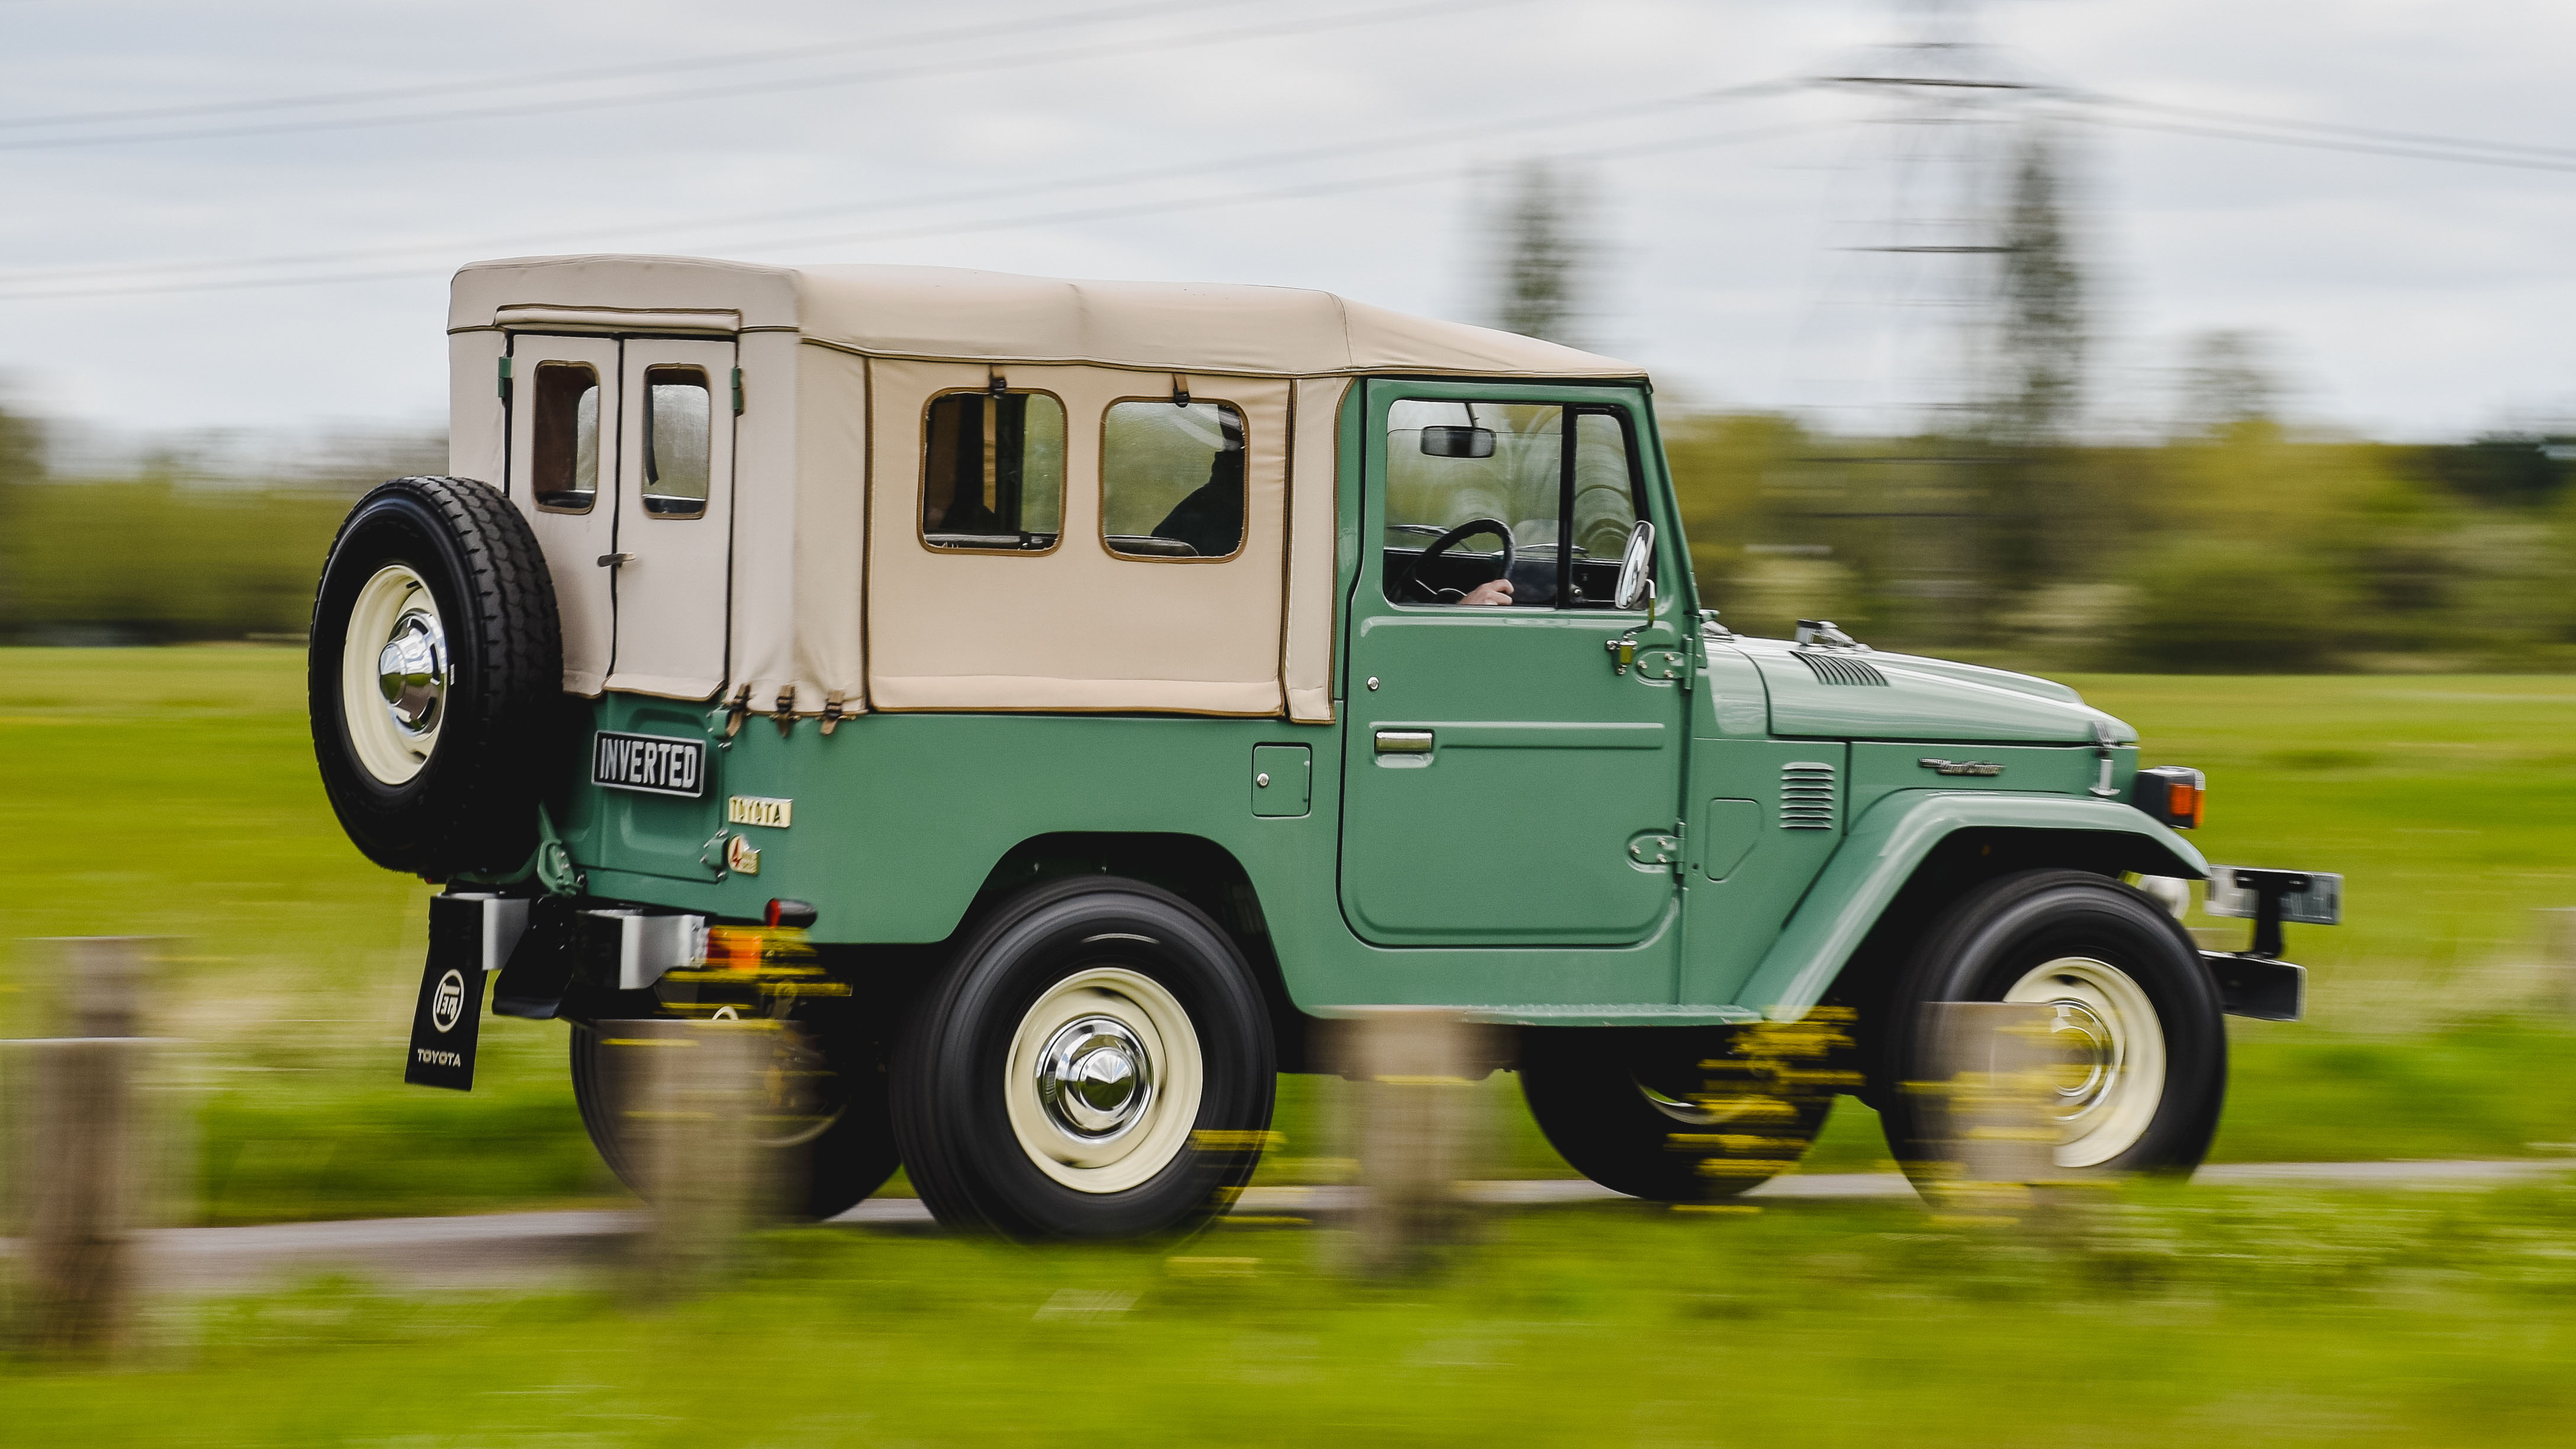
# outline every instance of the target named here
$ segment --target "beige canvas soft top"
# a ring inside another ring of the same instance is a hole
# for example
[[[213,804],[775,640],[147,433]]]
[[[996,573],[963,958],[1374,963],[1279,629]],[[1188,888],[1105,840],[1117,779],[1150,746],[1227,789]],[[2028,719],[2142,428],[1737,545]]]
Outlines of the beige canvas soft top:
[[[1645,378],[1635,365],[1513,334],[1402,315],[1313,290],[1259,286],[1065,281],[947,268],[896,266],[777,267],[681,257],[575,256],[477,262],[454,277],[449,315],[452,472],[499,482],[530,516],[553,572],[565,629],[565,688],[737,703],[782,715],[892,710],[1146,711],[1331,720],[1339,412],[1358,375],[1625,382]],[[1063,410],[1062,513],[1056,546],[1003,554],[930,548],[921,535],[926,409],[937,396],[1005,387],[1050,395]],[[1126,401],[1192,398],[1232,409],[1244,429],[1245,533],[1237,556],[1181,561],[1119,555],[1104,539],[1105,414]],[[709,418],[720,461],[705,514],[660,519],[635,504],[645,408],[615,401],[664,364],[734,387],[732,409]],[[598,413],[618,430],[600,444],[624,506],[540,506],[531,492],[537,406],[508,404],[514,376],[533,399],[549,366],[620,379]]]
[[[883,265],[783,267],[676,257],[593,255],[512,259],[471,264],[458,273],[451,291],[450,332],[511,324],[614,325],[619,314],[650,311],[657,330],[689,324],[710,332],[790,330],[806,339],[873,356],[980,362],[1077,363],[1237,376],[1314,377],[1373,372],[1569,378],[1640,378],[1646,372],[1633,364],[1510,333],[1405,315],[1310,289],[1244,285],[1063,280],[953,268]]]

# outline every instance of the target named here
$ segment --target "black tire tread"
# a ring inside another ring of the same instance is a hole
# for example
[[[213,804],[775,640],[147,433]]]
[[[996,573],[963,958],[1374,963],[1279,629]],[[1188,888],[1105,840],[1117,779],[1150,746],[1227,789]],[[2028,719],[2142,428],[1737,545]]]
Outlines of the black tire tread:
[[[308,703],[325,782],[354,840],[379,864],[440,879],[462,870],[516,867],[534,843],[534,803],[544,751],[537,728],[550,719],[561,692],[561,625],[552,575],[528,520],[499,490],[480,481],[449,476],[415,476],[390,480],[362,497],[335,534],[316,595],[310,637],[316,642],[308,670]],[[355,825],[330,753],[343,747],[336,712],[339,662],[323,641],[342,638],[342,622],[324,618],[344,547],[387,499],[404,499],[438,519],[461,573],[455,619],[447,620],[459,672],[431,770],[470,775],[464,787],[422,791],[402,841],[371,838]]]
[[[1911,1171],[1924,1160],[1927,1143],[1918,1123],[1922,1116],[1902,1086],[1921,1070],[1925,1024],[1916,1014],[1930,1001],[1990,999],[1956,995],[1959,960],[1996,923],[2041,897],[2069,892],[2107,905],[2132,923],[2163,934],[2185,962],[2162,987],[2175,992],[2178,1019],[2164,1022],[2169,1063],[2184,1055],[2179,1040],[2193,1034],[2208,1057],[2205,1080],[2182,1083],[2199,1095],[2169,1120],[2161,1115],[2139,1144],[2100,1171],[2188,1174],[2204,1159],[2223,1111],[2226,1076],[2226,1038],[2217,986],[2199,961],[2197,944],[2159,901],[2113,878],[2076,869],[2040,868],[2003,875],[1965,894],[1935,921],[1900,971],[1887,1004],[1893,1016],[1880,1036],[1879,1076],[1887,1107],[1882,1116],[1892,1154]],[[2160,988],[2143,981],[2153,997]]]

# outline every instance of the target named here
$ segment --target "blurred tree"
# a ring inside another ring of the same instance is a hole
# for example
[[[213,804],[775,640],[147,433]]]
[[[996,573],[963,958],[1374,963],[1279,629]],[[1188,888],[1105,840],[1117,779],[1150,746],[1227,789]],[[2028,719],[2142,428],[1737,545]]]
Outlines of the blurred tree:
[[[2275,419],[2282,389],[2268,343],[2256,333],[2238,330],[2216,330],[2200,334],[2187,342],[2179,382],[2176,431],[2184,435],[2209,435],[2245,424]]]
[[[1976,641],[1994,643],[2015,630],[2014,616],[2029,614],[2033,593],[2059,581],[2083,582],[2103,536],[2095,475],[2070,447],[2082,409],[2089,338],[2086,288],[2067,214],[2067,155],[2058,137],[2041,122],[2024,130],[2014,151],[2009,186],[1995,231],[1995,296],[1986,327],[1989,369],[1969,467],[1979,543],[1973,555],[1979,605],[1965,622]]]
[[[1665,445],[1674,480],[1678,512],[1690,550],[1702,607],[1719,608],[1733,627],[1776,632],[1778,620],[1757,617],[1744,593],[1754,556],[1747,548],[1779,543],[1773,499],[1775,475],[1815,448],[1814,440],[1794,420],[1775,414],[1682,414],[1662,420]]]
[[[2022,138],[2013,166],[2011,187],[1998,237],[1999,265],[1993,394],[1988,403],[1987,430],[2005,442],[2029,444],[2063,439],[2076,420],[2082,406],[2089,337],[2086,290],[2065,215],[2064,157],[2059,141],[2045,129],[2033,129]]]
[[[2321,569],[2262,540],[2185,536],[2156,549],[2137,576],[2139,598],[2125,641],[2130,666],[2172,672],[2305,672],[2329,666],[2342,640],[2340,625],[2349,607],[2333,579]]]
[[[42,470],[38,430],[32,421],[0,406],[0,542],[19,536],[21,529],[17,499],[24,487],[40,479]],[[16,632],[18,583],[10,548],[0,545],[0,639]]]
[[[1588,268],[1595,253],[1580,224],[1588,198],[1581,183],[1542,158],[1529,158],[1515,168],[1493,232],[1495,251],[1494,322],[1500,329],[1574,346]]]

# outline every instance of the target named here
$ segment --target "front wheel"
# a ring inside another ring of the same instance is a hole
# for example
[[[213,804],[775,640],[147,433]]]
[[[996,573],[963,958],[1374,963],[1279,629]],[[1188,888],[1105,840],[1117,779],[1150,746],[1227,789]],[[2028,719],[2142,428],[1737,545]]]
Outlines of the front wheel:
[[[1884,1122],[1893,1155],[1922,1182],[1945,1152],[1936,1095],[1909,1089],[1938,1075],[1937,1007],[1948,1002],[2017,1002],[2048,1006],[2064,1062],[2047,1109],[2055,1124],[2054,1164],[2062,1174],[2188,1173],[2201,1163],[2214,1136],[2224,1098],[2227,1053],[2221,1002],[2195,947],[2156,901],[2099,875],[2067,870],[2032,870],[1995,880],[1961,900],[1935,924],[1901,974],[1889,1001],[1882,1072],[1890,1085]]]
[[[1519,1068],[1525,1099],[1549,1143],[1587,1178],[1614,1191],[1654,1201],[1693,1202],[1733,1196],[1796,1167],[1832,1108],[1830,1093],[1782,1088],[1763,1042],[1733,1028],[1523,1028]]]
[[[1088,877],[1036,886],[999,906],[972,932],[904,1030],[891,1073],[893,1118],[904,1161],[925,1203],[943,1224],[1025,1239],[1133,1237],[1186,1228],[1222,1210],[1250,1174],[1271,1115],[1275,1082],[1273,1043],[1259,986],[1230,939],[1204,914],[1169,892],[1127,879]]]

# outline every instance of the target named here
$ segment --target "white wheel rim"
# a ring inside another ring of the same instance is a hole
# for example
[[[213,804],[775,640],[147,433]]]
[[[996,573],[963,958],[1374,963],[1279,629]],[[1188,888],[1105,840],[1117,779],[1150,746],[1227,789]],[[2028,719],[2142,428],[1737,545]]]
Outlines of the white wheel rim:
[[[360,590],[350,610],[344,643],[340,697],[343,721],[361,767],[379,783],[399,787],[418,774],[435,752],[452,678],[444,628],[434,596],[421,576],[408,566],[393,563],[379,570]]]
[[[2146,1132],[2160,1104],[2167,1072],[2166,1042],[2152,1001],[2131,976],[2106,962],[2083,956],[2049,961],[2025,974],[2003,997],[2006,1002],[2044,1004],[2056,1008],[2051,1036],[2069,1055],[2051,1111],[2063,1134],[2054,1154],[2060,1168],[2090,1168],[2108,1162],[2134,1146]]]
[[[1203,1091],[1203,1062],[1194,1027],[1178,1000],[1158,982],[1123,967],[1092,967],[1059,980],[1029,1008],[1013,1039],[1005,1067],[1004,1093],[1014,1134],[1033,1164],[1053,1180],[1078,1191],[1104,1194],[1129,1190],[1150,1180],[1180,1155],[1195,1123]],[[1067,1066],[1090,1067],[1100,1100],[1066,1101]],[[1122,1095],[1114,1087],[1120,1067],[1132,1067],[1133,1090]]]

